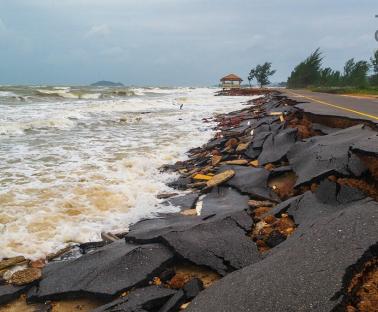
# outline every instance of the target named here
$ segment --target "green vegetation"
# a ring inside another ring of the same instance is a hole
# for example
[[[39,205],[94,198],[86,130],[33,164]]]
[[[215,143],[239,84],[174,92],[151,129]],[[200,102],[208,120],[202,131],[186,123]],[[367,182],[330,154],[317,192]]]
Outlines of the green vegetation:
[[[249,83],[251,86],[251,82],[254,78],[259,84],[261,89],[264,85],[266,85],[270,84],[269,77],[273,75],[276,71],[277,70],[271,70],[271,66],[272,64],[268,62],[266,62],[262,65],[258,65],[253,69],[251,69],[248,78]]]
[[[343,73],[336,71],[331,68],[322,68],[323,57],[319,48],[302,62],[295,67],[290,76],[287,83],[289,88],[307,88],[321,92],[338,93],[354,93],[377,94],[378,86],[378,49],[370,60],[370,62],[362,60],[357,61],[353,58],[348,60],[345,64]],[[370,69],[372,69],[372,75],[369,76]]]

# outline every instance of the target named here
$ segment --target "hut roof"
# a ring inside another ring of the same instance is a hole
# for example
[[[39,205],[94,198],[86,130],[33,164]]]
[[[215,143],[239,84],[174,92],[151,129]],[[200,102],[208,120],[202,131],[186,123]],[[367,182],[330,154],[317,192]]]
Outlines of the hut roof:
[[[243,81],[243,79],[242,79],[236,75],[234,74],[230,74],[220,79],[220,81]]]

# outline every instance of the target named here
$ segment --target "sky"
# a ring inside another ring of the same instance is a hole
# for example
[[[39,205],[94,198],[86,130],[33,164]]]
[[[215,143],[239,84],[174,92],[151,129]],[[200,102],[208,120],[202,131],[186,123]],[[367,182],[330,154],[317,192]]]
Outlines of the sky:
[[[324,65],[341,71],[346,60],[353,57],[368,60],[378,46],[374,36],[378,28],[378,4],[376,0],[285,0],[80,0],[0,0],[0,84],[62,84],[83,85],[100,80],[120,81],[128,85],[178,85],[199,86],[217,84],[220,77],[230,73],[237,74],[246,80],[250,68],[268,60],[277,71],[271,80],[275,82],[285,81],[294,67],[319,46],[324,54]]]

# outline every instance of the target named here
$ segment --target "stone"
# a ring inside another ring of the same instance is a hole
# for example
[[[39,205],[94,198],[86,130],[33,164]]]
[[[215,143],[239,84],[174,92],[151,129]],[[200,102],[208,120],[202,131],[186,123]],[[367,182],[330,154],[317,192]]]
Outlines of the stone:
[[[226,161],[222,164],[231,165],[247,165],[248,163],[248,161],[244,159],[239,159],[235,160]]]
[[[265,241],[268,246],[268,247],[272,248],[278,245],[284,241],[286,240],[286,236],[280,233],[279,231],[275,230],[269,234],[269,235],[266,241]]]
[[[221,184],[227,181],[232,178],[235,174],[236,173],[232,170],[226,170],[212,177],[212,179],[207,182],[207,187],[210,188]]]
[[[122,312],[120,311],[130,312],[149,311],[153,310],[155,311],[161,307],[169,300],[178,293],[174,290],[157,286],[147,286],[149,287],[139,288],[132,291],[127,295],[95,309],[91,312]]]
[[[310,226],[297,230],[282,243],[270,251],[263,261],[258,262],[228,275],[209,288],[201,292],[191,303],[187,309],[188,312],[213,312],[226,311],[230,312],[249,311],[269,312],[274,311],[314,311],[325,312],[332,311],[340,303],[345,292],[345,282],[348,277],[349,269],[354,267],[363,258],[365,262],[375,256],[369,250],[377,244],[378,230],[378,206],[376,202],[371,201],[363,204],[356,202],[344,210],[321,216],[313,220]]]
[[[174,255],[168,248],[160,244],[134,245],[128,244],[122,239],[81,257],[73,260],[49,263],[42,271],[43,279],[39,282],[39,286],[34,288],[28,293],[28,301],[36,301],[57,300],[73,296],[79,297],[90,296],[100,299],[109,300],[115,296],[136,286],[142,286],[163,271],[171,264]]]
[[[183,289],[185,293],[185,296],[187,300],[191,300],[199,294],[204,288],[203,282],[199,279],[198,278],[194,278],[192,279],[184,285]]]
[[[222,156],[218,155],[213,155],[211,159],[211,164],[212,166],[216,166],[221,162],[222,158]]]
[[[25,262],[27,260],[22,256],[18,256],[16,257],[5,259],[0,261],[0,270],[2,270],[13,266],[18,265]]]
[[[195,174],[193,177],[194,180],[203,180],[208,181],[212,179],[212,176],[201,174]]]
[[[41,269],[37,268],[25,268],[27,269],[19,270],[12,274],[10,281],[13,285],[20,286],[29,284],[36,281],[40,279],[42,275]]]
[[[249,200],[248,203],[249,206],[253,208],[268,207],[270,207],[274,206],[274,203],[270,201],[261,201],[253,200]]]

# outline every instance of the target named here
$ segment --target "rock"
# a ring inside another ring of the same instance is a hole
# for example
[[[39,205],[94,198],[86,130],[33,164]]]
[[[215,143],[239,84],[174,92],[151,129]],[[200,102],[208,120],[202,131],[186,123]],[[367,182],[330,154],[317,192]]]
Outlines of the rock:
[[[250,162],[250,165],[254,167],[258,167],[259,165],[259,164],[258,160],[254,160]]]
[[[361,125],[352,127],[335,132],[328,135],[309,138],[302,142],[298,142],[292,147],[287,155],[290,164],[298,177],[296,184],[298,186],[304,183],[311,183],[315,179],[325,176],[337,173],[344,176],[351,176],[351,164],[356,169],[356,159],[350,164],[350,159],[349,152],[351,147],[357,142],[374,134],[368,127]]]
[[[220,187],[216,188],[213,188],[211,192],[204,197],[202,201],[202,207],[200,213],[201,216],[206,216],[219,213],[223,213],[227,212],[231,213],[236,211],[247,210],[249,207],[247,203],[249,199],[249,196],[242,195],[238,192],[229,187]]]
[[[174,188],[174,189],[183,190],[187,189],[187,185],[191,183],[192,182],[190,177],[181,177],[176,180],[172,182],[168,183],[168,186]]]
[[[187,283],[186,283],[183,289],[185,293],[185,296],[187,300],[191,300],[199,294],[204,288],[203,283],[200,279],[196,278],[194,278]]]
[[[211,159],[211,164],[212,166],[216,166],[221,162],[222,158],[222,156],[218,155],[213,155]]]
[[[181,214],[185,216],[196,216],[197,214],[197,210],[195,209],[188,209],[181,211]]]
[[[36,301],[57,300],[70,296],[82,297],[83,296],[90,296],[106,300],[110,300],[116,295],[128,290],[136,286],[142,286],[165,269],[171,262],[174,254],[161,244],[134,245],[126,244],[124,240],[120,240],[99,249],[94,252],[73,260],[61,262],[50,263],[43,270],[43,279],[39,282],[39,287],[35,287],[28,295],[29,301]]]
[[[248,161],[244,159],[239,159],[235,160],[226,161],[222,164],[231,165],[247,165],[248,163]]]
[[[258,158],[260,165],[264,165],[270,163],[276,162],[282,159],[287,154],[291,147],[295,144],[297,136],[297,129],[288,128],[279,132],[276,134],[270,134],[266,139],[263,144],[262,151]]]
[[[251,239],[246,236],[247,232],[241,228],[239,223],[231,216],[217,219],[211,222],[202,223],[188,229],[182,230],[175,230],[163,235],[161,238],[164,244],[166,244],[180,256],[198,265],[203,265],[208,267],[223,275],[260,260],[260,256],[256,246]],[[240,212],[234,215],[239,215],[243,219],[249,216],[244,212]],[[251,225],[252,220],[249,217]]]
[[[199,196],[199,193],[191,193],[171,198],[170,198],[162,203],[165,205],[171,205],[180,208],[180,210],[189,209],[190,209],[194,208]]]
[[[158,312],[174,312],[178,311],[179,307],[185,302],[185,294],[183,290],[178,290],[175,295],[170,298]]]
[[[41,269],[37,268],[25,268],[27,269],[19,270],[12,274],[10,281],[13,285],[20,286],[29,284],[40,279],[42,275]]]
[[[228,181],[227,182],[228,185],[234,187],[242,193],[247,194],[254,197],[265,200],[270,200],[279,201],[278,197],[272,192],[268,186],[269,171],[264,168],[258,168],[239,166],[221,166],[220,170],[231,170],[235,172],[235,176]]]
[[[265,241],[268,246],[268,247],[272,248],[278,245],[284,241],[286,240],[286,236],[285,236],[278,231],[277,230],[273,230],[268,237],[269,238]]]
[[[165,304],[164,303],[171,299],[170,298],[174,297],[177,292],[174,290],[157,286],[149,286],[147,287],[141,288],[131,291],[128,295],[115,300],[109,303],[99,307],[93,310],[92,312],[119,312],[123,311],[128,312],[151,311],[151,310],[155,311]]]
[[[214,176],[213,177],[212,179],[207,182],[207,187],[210,188],[221,184],[227,181],[232,178],[235,174],[236,173],[232,170],[227,170],[225,171],[220,173]]]
[[[0,305],[5,304],[16,299],[22,294],[27,291],[30,287],[29,285],[23,286],[4,285],[0,285]]]
[[[212,179],[212,176],[201,174],[195,174],[193,177],[194,180],[203,180],[208,181]]]
[[[18,256],[13,258],[5,259],[0,261],[0,270],[1,270],[17,265],[24,263],[27,260],[22,256]]]
[[[269,201],[261,201],[253,200],[249,200],[248,203],[249,206],[253,208],[267,207],[271,207],[274,206],[274,203]]]
[[[237,152],[239,153],[242,152],[246,151],[250,144],[250,142],[246,143],[241,143],[237,146],[236,151]]]
[[[264,260],[230,274],[209,288],[201,292],[192,302],[188,308],[187,312],[252,311],[266,312],[277,311],[314,311],[325,312],[332,311],[340,302],[346,286],[345,282],[349,277],[349,271],[362,259],[367,262],[374,254],[367,252],[371,246],[376,245],[378,234],[378,204],[371,201],[362,205],[356,203],[341,211],[337,211],[328,215],[324,215],[312,221],[312,226],[297,230],[288,239],[270,251]]]

